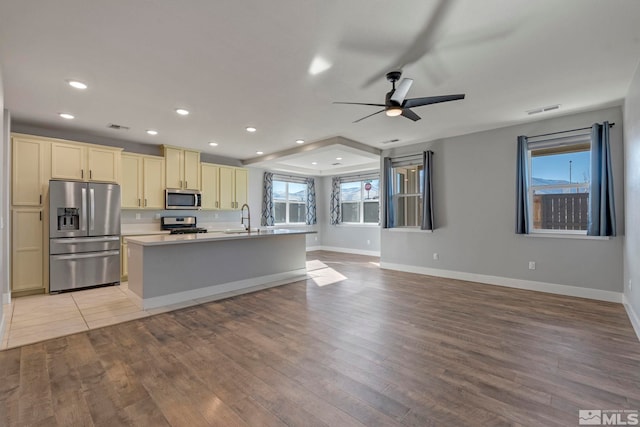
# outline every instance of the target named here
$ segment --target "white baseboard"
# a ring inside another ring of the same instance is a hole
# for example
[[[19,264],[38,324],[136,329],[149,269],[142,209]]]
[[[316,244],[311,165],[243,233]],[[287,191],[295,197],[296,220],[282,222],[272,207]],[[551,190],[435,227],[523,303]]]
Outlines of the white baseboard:
[[[235,295],[282,285],[306,279],[306,269],[297,269],[292,271],[253,278],[211,286],[171,294],[148,298],[143,298],[127,289],[128,294],[136,304],[144,310],[152,309],[204,298],[219,296],[223,296],[231,293]]]
[[[354,254],[380,257],[380,251],[372,251],[348,248],[327,246],[314,246],[309,248],[308,246],[307,251],[323,250],[328,251]]]
[[[494,276],[438,269],[383,262],[379,263],[381,268],[401,271],[447,278],[483,283],[500,286],[544,292],[555,294],[585,298],[613,302],[622,303],[622,293],[609,291],[557,284]]]
[[[640,341],[640,318],[627,298],[625,294],[623,294],[623,303],[626,310],[631,323],[638,338]]]

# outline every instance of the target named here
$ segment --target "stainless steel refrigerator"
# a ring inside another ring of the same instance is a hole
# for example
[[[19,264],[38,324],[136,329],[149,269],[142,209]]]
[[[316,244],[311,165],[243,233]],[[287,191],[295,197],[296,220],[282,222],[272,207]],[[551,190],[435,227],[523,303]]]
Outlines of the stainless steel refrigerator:
[[[50,291],[54,292],[120,282],[120,187],[116,184],[88,183],[51,180],[50,185]]]

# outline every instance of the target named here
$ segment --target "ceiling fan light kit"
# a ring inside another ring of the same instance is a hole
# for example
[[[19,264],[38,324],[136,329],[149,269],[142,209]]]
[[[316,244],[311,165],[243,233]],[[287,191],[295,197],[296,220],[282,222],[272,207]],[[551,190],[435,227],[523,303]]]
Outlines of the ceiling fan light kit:
[[[407,99],[406,97],[414,79],[405,78],[400,82],[396,89],[396,83],[401,77],[401,71],[393,71],[386,74],[386,79],[392,83],[392,89],[386,95],[384,104],[345,102],[333,102],[337,104],[362,105],[384,107],[383,109],[352,122],[357,123],[369,117],[383,112],[390,117],[402,116],[414,121],[422,119],[410,108],[434,104],[438,103],[464,99],[466,94],[460,94],[437,96],[414,98]]]

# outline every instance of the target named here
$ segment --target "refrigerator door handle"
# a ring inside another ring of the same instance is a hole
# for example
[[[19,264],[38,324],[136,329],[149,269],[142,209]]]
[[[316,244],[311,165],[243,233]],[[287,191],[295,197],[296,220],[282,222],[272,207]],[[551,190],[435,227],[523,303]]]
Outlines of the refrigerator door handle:
[[[80,230],[82,231],[86,231],[87,227],[86,226],[86,209],[87,205],[86,194],[86,188],[82,188],[81,191],[81,204],[82,206],[80,218]]]
[[[89,212],[90,216],[89,219],[89,223],[90,225],[89,230],[92,231],[95,229],[95,191],[92,187],[89,190],[90,199],[89,204],[90,202]]]
[[[80,259],[95,258],[113,256],[118,255],[121,253],[117,251],[106,251],[93,253],[83,254],[58,255],[51,255],[52,260],[73,260]]]

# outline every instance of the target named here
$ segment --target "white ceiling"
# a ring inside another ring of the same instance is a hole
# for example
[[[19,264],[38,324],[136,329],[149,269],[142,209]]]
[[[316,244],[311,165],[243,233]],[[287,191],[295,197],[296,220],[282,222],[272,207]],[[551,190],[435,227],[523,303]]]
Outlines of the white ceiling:
[[[378,149],[425,141],[621,103],[640,57],[640,2],[636,0],[457,0],[439,26],[437,42],[422,59],[405,67],[403,76],[415,79],[408,97],[466,93],[466,100],[415,108],[422,119],[416,123],[401,117],[391,118],[380,114],[356,124],[352,121],[376,111],[376,107],[335,105],[331,101],[381,103],[390,86],[383,77],[365,88],[365,81],[394,67],[394,62],[417,38],[438,2],[434,0],[407,0],[392,2],[377,0],[309,0],[235,1],[115,0],[96,2],[81,0],[1,0],[0,5],[0,62],[4,78],[5,104],[16,121],[44,126],[60,127],[139,142],[183,146],[262,165],[325,175],[329,166],[308,167],[314,156],[343,157],[346,167],[366,159],[346,159],[351,150],[337,154],[343,147],[326,148],[254,163],[257,150],[268,155],[297,147],[295,140],[301,138],[310,143],[341,136]],[[310,63],[319,55],[333,66],[316,76],[308,73]],[[69,78],[85,81],[90,87],[82,93],[64,84]],[[525,111],[560,103],[557,111],[530,116]],[[126,132],[107,129],[108,122],[131,127]],[[64,111],[75,114],[76,119],[64,122],[57,114]],[[173,111],[179,107],[190,109],[191,115],[182,118]],[[160,133],[152,138],[144,130],[157,129]],[[251,125],[259,130],[251,135],[244,128]],[[396,138],[396,144],[381,144]]]

